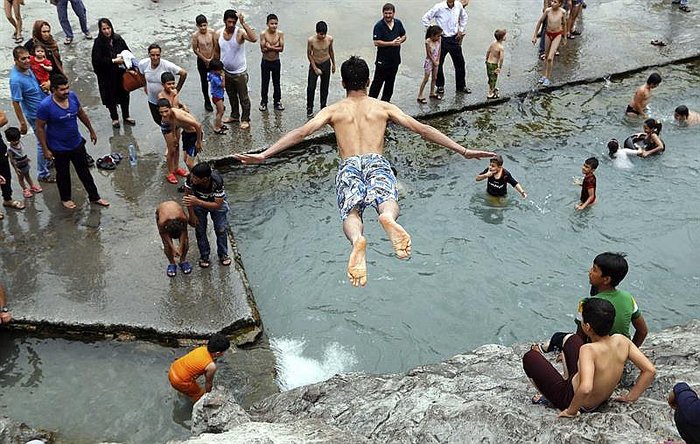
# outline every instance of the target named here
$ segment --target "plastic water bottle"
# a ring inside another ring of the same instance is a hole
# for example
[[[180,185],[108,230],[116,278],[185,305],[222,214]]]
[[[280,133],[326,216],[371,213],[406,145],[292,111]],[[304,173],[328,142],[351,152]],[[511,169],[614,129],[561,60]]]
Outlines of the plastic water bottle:
[[[131,166],[136,166],[137,164],[137,155],[136,150],[134,144],[129,144],[128,149],[129,157],[129,161]]]

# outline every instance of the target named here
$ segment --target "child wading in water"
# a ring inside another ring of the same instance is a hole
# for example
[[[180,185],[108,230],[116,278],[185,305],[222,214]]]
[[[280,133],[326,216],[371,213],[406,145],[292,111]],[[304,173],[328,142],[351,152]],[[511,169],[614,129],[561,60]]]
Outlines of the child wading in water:
[[[228,127],[222,123],[223,116],[225,111],[224,99],[225,77],[223,74],[223,65],[221,61],[217,59],[215,59],[210,62],[207,77],[210,85],[211,101],[213,103],[216,110],[216,114],[214,128],[214,133],[220,135],[225,134]]]
[[[39,185],[34,183],[30,175],[30,160],[25,151],[21,141],[21,133],[19,129],[15,127],[10,127],[5,131],[5,135],[10,145],[7,150],[10,161],[16,172],[18,181],[23,191],[23,197],[28,198],[33,197],[33,194],[42,192],[43,190]]]
[[[429,97],[441,100],[443,96],[435,93],[435,89],[441,49],[441,40],[442,28],[436,25],[432,25],[427,28],[425,41],[426,57],[424,63],[424,76],[420,86],[417,101],[424,104],[428,102],[423,95],[425,87],[429,79],[431,83]]]
[[[533,45],[537,43],[538,34],[542,25],[546,22],[546,30],[543,37],[546,39],[545,56],[545,62],[543,72],[543,76],[537,81],[545,86],[551,85],[550,79],[552,71],[554,58],[560,43],[564,46],[566,45],[566,38],[562,42],[562,38],[566,32],[567,28],[566,14],[563,8],[561,8],[562,0],[552,0],[550,7],[546,9],[536,24],[535,31],[532,38]]]
[[[486,54],[486,67],[489,91],[488,92],[487,99],[495,99],[499,98],[499,92],[496,86],[497,80],[500,73],[504,58],[505,50],[503,43],[506,37],[506,29],[497,29],[494,33],[495,40],[489,47]]]
[[[584,175],[582,182],[580,179],[575,182],[576,185],[580,185],[582,188],[580,197],[580,201],[575,208],[580,211],[595,203],[596,201],[596,178],[594,173],[599,164],[598,160],[594,157],[586,159],[582,167],[582,172]]]

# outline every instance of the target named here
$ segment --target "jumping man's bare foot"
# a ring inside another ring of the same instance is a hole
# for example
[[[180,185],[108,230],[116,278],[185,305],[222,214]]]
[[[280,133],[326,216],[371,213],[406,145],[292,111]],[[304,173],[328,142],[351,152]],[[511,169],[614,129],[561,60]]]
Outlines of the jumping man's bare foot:
[[[390,216],[386,214],[381,214],[378,219],[383,228],[389,236],[393,246],[396,256],[400,259],[408,259],[411,254],[411,238],[407,231]]]
[[[366,239],[361,235],[353,245],[348,264],[347,275],[352,285],[356,287],[359,286],[365,286],[367,282],[367,271],[365,255],[366,255]]]

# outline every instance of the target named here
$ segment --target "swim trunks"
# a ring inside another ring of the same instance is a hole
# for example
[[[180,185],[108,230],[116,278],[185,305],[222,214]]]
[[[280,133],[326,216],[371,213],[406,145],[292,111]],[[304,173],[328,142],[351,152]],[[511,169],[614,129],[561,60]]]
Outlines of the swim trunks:
[[[553,32],[545,31],[545,33],[550,40],[551,41],[553,41],[556,37],[565,35],[564,34],[564,31],[559,31]]]
[[[345,220],[350,212],[356,207],[361,217],[366,206],[374,206],[377,211],[379,205],[388,200],[398,201],[397,181],[389,163],[381,154],[370,153],[357,156],[352,156],[345,159],[339,165],[335,183],[336,184],[337,202],[341,218]]]
[[[164,119],[162,119],[160,123],[161,130],[162,134],[170,134],[173,130],[171,124],[170,126],[170,122]]]
[[[216,103],[224,101],[223,100],[223,98],[212,96],[211,95],[211,99],[212,103],[216,104]]]
[[[191,157],[195,157],[197,154],[196,148],[197,136],[197,132],[192,132],[182,131],[182,149]]]
[[[629,104],[626,109],[626,113],[632,113],[637,115],[641,115],[642,114],[631,106]]]
[[[498,74],[495,72],[498,68],[498,63],[492,63],[486,62],[486,66],[488,82],[489,87],[492,91],[495,87],[497,82]]]

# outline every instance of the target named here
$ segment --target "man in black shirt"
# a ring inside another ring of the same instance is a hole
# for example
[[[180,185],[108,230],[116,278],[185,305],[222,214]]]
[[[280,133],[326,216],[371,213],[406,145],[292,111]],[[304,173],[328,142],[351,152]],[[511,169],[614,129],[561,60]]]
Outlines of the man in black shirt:
[[[369,90],[369,96],[374,98],[378,97],[383,84],[382,101],[390,102],[394,87],[394,83],[401,60],[400,55],[400,47],[406,40],[406,32],[400,20],[394,18],[395,10],[394,4],[386,3],[383,7],[383,19],[377,22],[374,27],[373,34],[373,38],[374,44],[377,48],[377,52],[374,77]]]

